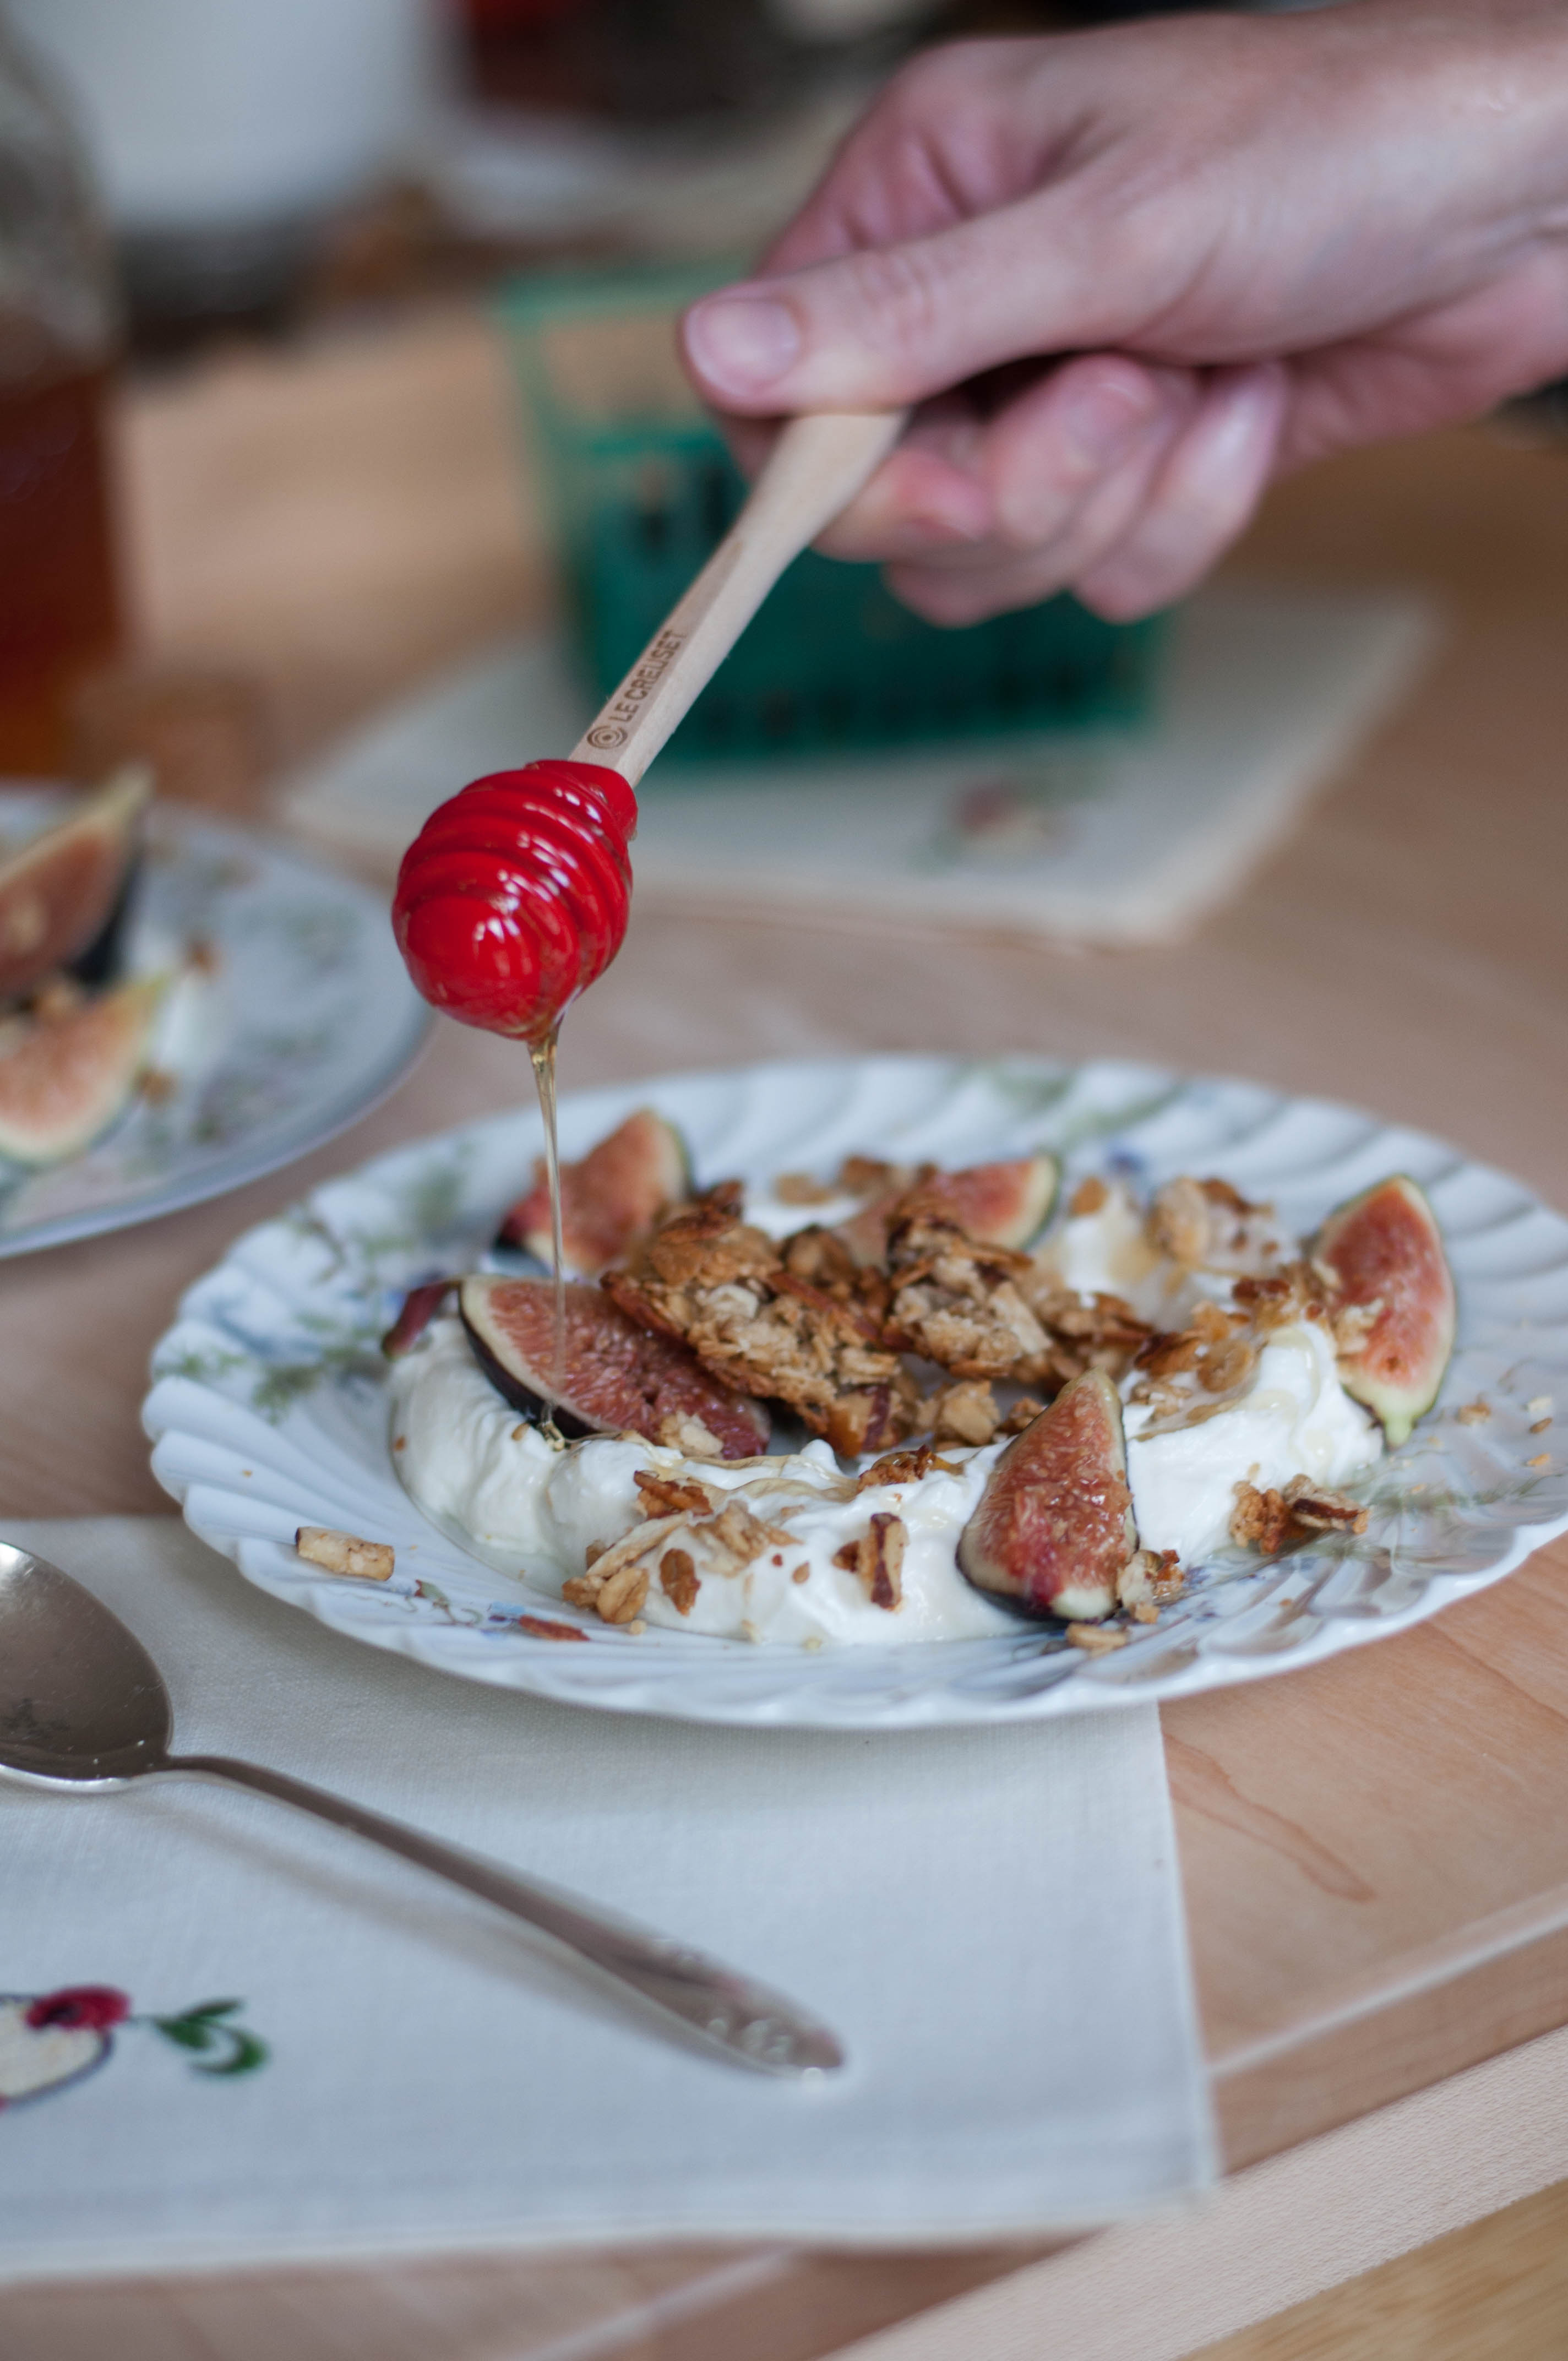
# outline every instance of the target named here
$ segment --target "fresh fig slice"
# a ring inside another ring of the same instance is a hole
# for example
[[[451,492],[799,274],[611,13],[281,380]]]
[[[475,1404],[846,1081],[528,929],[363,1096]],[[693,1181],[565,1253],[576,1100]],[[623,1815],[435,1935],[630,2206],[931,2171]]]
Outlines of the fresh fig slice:
[[[143,1068],[167,979],[140,978],[57,1015],[18,1019],[0,1037],[0,1156],[21,1165],[42,1167],[61,1161],[85,1149],[121,1113]]]
[[[642,1107],[629,1116],[580,1161],[562,1166],[561,1181],[564,1255],[568,1267],[585,1277],[595,1278],[652,1231],[663,1214],[689,1197],[691,1187],[689,1158],[679,1132],[653,1109]],[[552,1252],[549,1195],[541,1162],[532,1190],[510,1209],[502,1222],[497,1243],[522,1246],[548,1264]]]
[[[1391,1449],[1402,1444],[1438,1394],[1452,1354],[1456,1324],[1455,1292],[1438,1223],[1421,1189],[1406,1175],[1394,1175],[1362,1192],[1332,1213],[1310,1246],[1311,1255],[1333,1270],[1343,1290],[1339,1301],[1347,1308],[1377,1304],[1379,1309],[1362,1344],[1339,1356],[1341,1383],[1379,1419]]]
[[[1111,1613],[1117,1603],[1117,1580],[1137,1546],[1120,1400],[1114,1386],[1105,1373],[1092,1368],[1073,1380],[1012,1443],[992,1467],[981,1498],[959,1541],[958,1565],[971,1583],[1031,1615],[1096,1620]]]
[[[479,1364],[509,1402],[533,1416],[553,1400],[555,1422],[562,1433],[630,1433],[683,1448],[682,1423],[701,1425],[726,1458],[749,1457],[765,1449],[771,1431],[769,1415],[760,1403],[718,1383],[681,1342],[643,1330],[598,1288],[573,1284],[565,1289],[565,1342],[563,1391],[557,1399],[549,1379],[554,1355],[554,1290],[548,1280],[475,1275],[461,1282],[458,1306]]]
[[[952,1221],[977,1243],[1018,1250],[1031,1243],[1047,1224],[1055,1203],[1060,1181],[1057,1158],[1042,1151],[1025,1158],[927,1174],[910,1190],[890,1191],[877,1198],[840,1225],[840,1232],[859,1265],[872,1267],[883,1260],[894,1213],[916,1202],[926,1213]]]
[[[63,821],[38,835],[0,863],[0,1002],[16,998],[90,950],[115,912],[137,851],[139,817],[150,793],[150,774],[140,768],[123,772]]]

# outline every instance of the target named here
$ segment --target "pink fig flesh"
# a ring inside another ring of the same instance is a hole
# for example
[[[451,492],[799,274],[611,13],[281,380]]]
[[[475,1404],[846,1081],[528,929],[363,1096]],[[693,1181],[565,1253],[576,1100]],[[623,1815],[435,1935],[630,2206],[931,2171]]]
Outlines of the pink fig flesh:
[[[1011,1444],[992,1467],[984,1491],[959,1542],[958,1563],[970,1582],[1029,1614],[1085,1620],[1104,1618],[1116,1607],[1118,1577],[1137,1547],[1119,1396],[1109,1377],[1091,1369],[1076,1378]]]

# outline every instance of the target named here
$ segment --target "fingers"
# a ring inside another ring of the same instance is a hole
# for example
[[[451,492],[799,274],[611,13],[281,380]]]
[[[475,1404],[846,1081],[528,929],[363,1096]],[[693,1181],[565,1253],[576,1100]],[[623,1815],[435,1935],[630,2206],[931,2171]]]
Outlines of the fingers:
[[[905,544],[889,548],[889,588],[927,620],[948,626],[967,624],[1070,588],[1107,617],[1126,620],[1168,603],[1190,587],[1245,522],[1271,470],[1286,400],[1282,371],[1268,368],[1223,372],[1205,382],[1179,371],[1147,372],[1152,405],[1140,430],[1070,495],[1064,481],[1052,395],[1067,409],[1055,379],[1025,416],[1008,415],[1002,449],[983,455],[986,472],[998,486],[992,530],[967,542],[929,536],[917,545],[905,520]],[[1080,384],[1092,368],[1127,368],[1121,357],[1102,356],[1070,365]],[[994,529],[995,511],[1010,513],[1012,532]]]
[[[883,561],[931,557],[934,562],[967,566],[1036,553],[1058,541],[1109,478],[1170,440],[1173,423],[1184,423],[1194,404],[1190,373],[1145,367],[1121,355],[1083,356],[1037,378],[984,422],[970,401],[927,405],[894,456],[819,544],[832,555]]]
[[[1084,602],[1111,620],[1132,620],[1169,603],[1193,587],[1247,523],[1272,471],[1287,410],[1288,379],[1280,363],[1216,372],[1211,379],[1198,414],[1169,455],[1141,513],[1114,547],[1078,573],[1071,585]]]
[[[1099,211],[1090,222],[1072,192],[1049,190],[905,243],[854,251],[781,276],[730,287],[693,305],[682,324],[685,357],[699,389],[717,408],[752,417],[810,409],[895,407],[921,401],[1012,358],[1118,344],[1150,310],[1162,266],[1151,240],[1128,235],[1125,221]]]

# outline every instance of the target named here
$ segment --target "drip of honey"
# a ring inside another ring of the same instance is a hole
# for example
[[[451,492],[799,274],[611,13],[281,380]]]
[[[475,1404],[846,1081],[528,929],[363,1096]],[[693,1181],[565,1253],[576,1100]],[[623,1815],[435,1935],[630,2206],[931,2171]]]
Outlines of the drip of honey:
[[[548,1409],[553,1418],[565,1392],[565,1283],[556,1111],[556,1051],[558,1034],[553,1033],[543,1040],[529,1044],[544,1133],[545,1165],[551,1213],[551,1249],[554,1292],[554,1322],[552,1385]]]
[[[568,761],[543,761],[477,780],[436,810],[409,849],[400,866],[393,904],[393,929],[414,984],[427,1001],[458,1021],[524,1041],[529,1048],[544,1128],[546,1173],[551,1204],[554,1322],[552,1412],[560,1401],[565,1381],[565,1293],[555,1099],[557,1040],[565,1008],[610,963],[625,937],[631,881],[627,847],[636,823],[636,798],[621,774],[601,766]]]

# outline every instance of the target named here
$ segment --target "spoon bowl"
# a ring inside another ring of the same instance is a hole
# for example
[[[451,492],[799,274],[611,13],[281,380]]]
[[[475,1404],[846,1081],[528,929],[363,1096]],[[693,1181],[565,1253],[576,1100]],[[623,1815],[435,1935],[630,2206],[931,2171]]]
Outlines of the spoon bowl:
[[[51,1564],[11,1544],[0,1543],[0,1770],[65,1787],[111,1788],[165,1764],[172,1734],[172,1710],[166,1686],[152,1659],[128,1629],[82,1586]]]
[[[112,1791],[143,1776],[191,1773],[268,1795],[379,1845],[518,1918],[727,2060],[778,2075],[820,2074],[843,2065],[845,2051],[830,2029],[785,1997],[691,1949],[578,1899],[286,1773],[226,1756],[171,1754],[174,1717],[159,1667],[137,1639],[97,1598],[58,1566],[16,1545],[0,1543],[0,1776],[60,1791]]]

